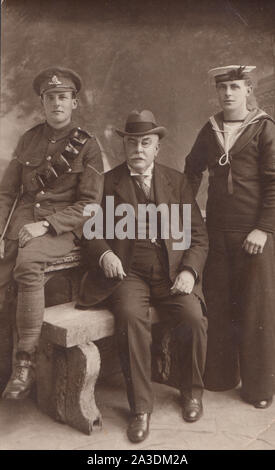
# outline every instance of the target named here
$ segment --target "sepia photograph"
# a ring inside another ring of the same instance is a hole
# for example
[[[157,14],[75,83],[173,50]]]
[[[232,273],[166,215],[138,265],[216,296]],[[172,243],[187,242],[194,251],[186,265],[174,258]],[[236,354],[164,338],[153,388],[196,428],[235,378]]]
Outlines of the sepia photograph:
[[[83,451],[86,465],[167,464],[190,464],[199,451],[255,451],[275,451],[275,145],[275,0],[1,0],[0,223],[0,451]]]

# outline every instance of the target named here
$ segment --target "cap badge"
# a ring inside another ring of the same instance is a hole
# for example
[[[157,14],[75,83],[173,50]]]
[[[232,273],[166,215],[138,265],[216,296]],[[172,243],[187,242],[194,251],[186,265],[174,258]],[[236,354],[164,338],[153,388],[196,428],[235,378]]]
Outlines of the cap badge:
[[[47,83],[50,85],[59,85],[63,83],[57,79],[59,78],[55,75],[53,75],[53,76],[49,82]]]

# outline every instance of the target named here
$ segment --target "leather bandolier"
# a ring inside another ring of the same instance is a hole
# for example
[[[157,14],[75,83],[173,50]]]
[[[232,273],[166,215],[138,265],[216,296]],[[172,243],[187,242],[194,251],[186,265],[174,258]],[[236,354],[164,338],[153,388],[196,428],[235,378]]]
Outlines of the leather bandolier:
[[[69,137],[69,141],[63,151],[52,156],[48,156],[43,164],[32,173],[32,180],[37,187],[32,189],[39,191],[49,189],[55,181],[66,173],[69,173],[73,171],[72,165],[85,144],[91,137],[87,132],[79,128],[75,128],[71,130]]]

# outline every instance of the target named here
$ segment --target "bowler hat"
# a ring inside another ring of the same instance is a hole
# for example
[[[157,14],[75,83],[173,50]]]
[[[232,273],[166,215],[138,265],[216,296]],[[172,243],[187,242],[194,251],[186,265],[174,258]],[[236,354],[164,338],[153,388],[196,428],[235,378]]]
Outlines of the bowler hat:
[[[57,91],[61,92],[68,91],[73,91],[76,93],[80,90],[81,86],[81,79],[79,75],[71,69],[60,67],[52,67],[44,70],[39,73],[35,78],[33,82],[33,87],[35,91],[38,95],[42,95],[45,91]]]
[[[116,129],[117,134],[122,137],[127,136],[139,136],[151,134],[157,134],[160,139],[165,136],[167,132],[166,128],[161,126],[157,126],[155,118],[152,112],[148,110],[144,110],[140,112],[134,109],[128,116],[125,127],[124,131]]]

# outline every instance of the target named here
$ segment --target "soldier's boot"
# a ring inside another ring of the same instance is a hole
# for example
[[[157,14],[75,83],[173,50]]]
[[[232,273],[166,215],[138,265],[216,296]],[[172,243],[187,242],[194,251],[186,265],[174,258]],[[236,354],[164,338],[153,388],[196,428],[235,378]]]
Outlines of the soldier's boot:
[[[3,399],[17,400],[21,400],[25,398],[30,394],[33,384],[35,380],[35,364],[33,356],[27,353],[23,352],[19,352],[16,357],[15,363],[13,367],[13,371],[9,381],[2,395]]]
[[[13,371],[9,381],[2,395],[3,399],[17,400],[24,399],[30,394],[32,386],[35,380],[35,357],[43,320],[44,308],[44,286],[34,291],[25,291],[19,288],[18,295],[16,318],[18,337],[16,358],[14,362]]]

